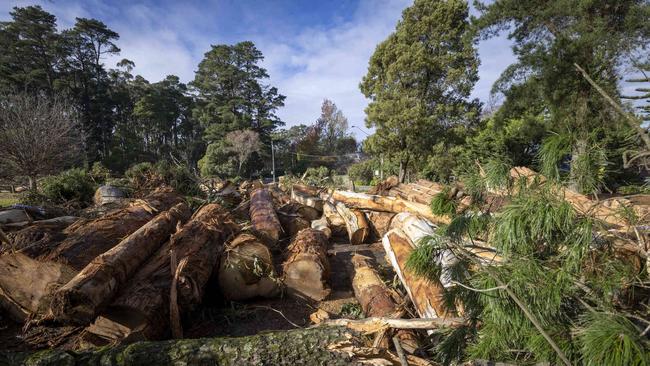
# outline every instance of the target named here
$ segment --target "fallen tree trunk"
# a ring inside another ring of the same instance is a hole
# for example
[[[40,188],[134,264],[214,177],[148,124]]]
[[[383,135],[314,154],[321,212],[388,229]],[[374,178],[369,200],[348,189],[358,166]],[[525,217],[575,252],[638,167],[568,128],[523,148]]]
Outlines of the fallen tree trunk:
[[[222,293],[227,300],[238,301],[258,297],[270,298],[279,295],[279,281],[275,273],[272,256],[267,246],[251,234],[242,233],[228,244],[225,254],[222,258],[219,270],[219,282]]]
[[[250,204],[250,215],[253,228],[260,239],[272,247],[276,245],[282,233],[282,227],[274,209],[271,196],[267,190],[262,188],[258,188],[251,193]]]
[[[365,315],[368,317],[397,317],[398,313],[398,306],[394,298],[395,294],[391,292],[368,261],[369,258],[356,254],[352,258],[354,273],[352,285],[355,296],[361,305]],[[417,339],[413,333],[406,331],[401,331],[397,334],[403,346],[411,353],[418,348]],[[382,347],[388,348],[388,338],[383,333],[375,344],[381,345]]]
[[[390,230],[390,225],[393,218],[397,214],[389,212],[372,211],[366,210],[368,211],[364,211],[370,225],[370,231],[371,237],[373,241],[380,241],[383,236]]]
[[[339,201],[336,205],[336,210],[345,222],[350,243],[355,245],[364,243],[368,238],[370,232],[370,228],[366,219],[365,215],[361,210],[351,209]]]
[[[290,237],[294,237],[302,229],[310,227],[310,222],[320,216],[318,212],[314,208],[302,205],[296,202],[292,202],[284,205],[277,210],[277,215],[286,234]]]
[[[406,234],[400,228],[395,228],[388,232],[381,241],[391,264],[398,275],[417,311],[419,316],[423,318],[438,318],[452,315],[454,313],[453,309],[448,309],[444,302],[444,288],[440,281],[436,281],[418,276],[413,273],[405,267],[407,261],[414,248]]]
[[[64,233],[65,226],[46,226],[32,225],[17,231],[9,233],[8,236],[11,241],[11,245],[2,246],[1,252],[5,252],[16,251],[24,254],[32,258],[37,258],[49,253],[68,236]]]
[[[182,309],[188,310],[201,303],[205,292],[205,287],[213,273],[224,250],[225,243],[239,228],[229,217],[228,213],[219,204],[209,204],[199,209],[188,223],[170,238],[172,272],[177,274],[177,284],[176,288],[178,296],[177,302]],[[179,263],[183,263],[182,269],[178,269]]]
[[[347,235],[347,228],[344,220],[338,213],[336,209],[335,205],[328,201],[325,201],[323,205],[323,215],[327,218],[330,228],[332,231],[332,235],[337,236],[342,236]]]
[[[45,315],[49,306],[52,292],[72,279],[77,272],[73,269],[60,263],[38,261],[20,253],[6,253],[0,256],[0,305],[13,319],[23,322],[31,315]]]
[[[168,211],[162,213],[123,240],[116,246],[105,253],[98,256],[68,283],[62,287],[54,294],[51,309],[54,316],[58,319],[63,321],[82,324],[91,322],[103,306],[107,305],[120,288],[126,283],[139,266],[147,260],[175,230],[177,224],[186,221],[190,215],[189,207],[183,203],[179,203]]]
[[[291,194],[291,199],[294,201],[306,206],[311,207],[315,209],[319,212],[323,212],[323,200],[319,197],[317,193],[313,195],[297,190],[295,186],[293,186]]]
[[[330,273],[329,262],[326,254],[328,241],[324,233],[318,230],[309,228],[301,230],[288,247],[289,256],[283,265],[283,281],[290,293],[309,298],[313,300],[320,301],[327,297],[331,291],[327,282],[328,282]]]
[[[23,365],[100,365],[104,366],[121,365],[163,366],[168,365],[220,365],[224,366],[259,365],[354,365],[358,364],[399,365],[399,358],[391,352],[366,347],[363,338],[359,333],[341,326],[331,326],[262,333],[254,336],[225,338],[209,338],[154,342],[143,342],[129,346],[107,347],[75,352],[62,350],[14,353],[10,352],[0,352],[0,364]],[[431,365],[427,361],[408,355],[408,363],[416,366]]]
[[[408,211],[420,215],[437,224],[449,224],[450,218],[446,216],[441,216],[432,214],[429,206],[421,203],[407,201],[403,199],[394,197],[388,197],[336,190],[332,192],[331,199],[344,203],[347,207],[359,209],[398,213]]]
[[[133,206],[114,211],[100,218],[78,225],[74,224],[66,230],[67,238],[50,253],[40,258],[66,264],[80,271],[96,257],[117,245],[122,239],[136,231],[148,222],[159,212],[167,210],[176,204],[182,201],[182,197],[175,193],[171,188],[163,187],[156,190],[144,199],[136,201]]]
[[[73,216],[61,216],[56,218],[34,221],[28,221],[16,222],[4,224],[2,226],[7,229],[18,229],[30,226],[51,227],[66,227],[70,225],[79,219],[79,217]]]

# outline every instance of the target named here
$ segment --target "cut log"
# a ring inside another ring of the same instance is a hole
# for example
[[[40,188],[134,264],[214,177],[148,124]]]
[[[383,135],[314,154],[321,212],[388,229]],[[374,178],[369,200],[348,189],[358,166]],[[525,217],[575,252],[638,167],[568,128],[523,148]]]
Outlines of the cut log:
[[[287,214],[297,214],[309,221],[315,220],[321,217],[321,211],[316,210],[312,207],[308,206],[295,202],[291,202],[282,206],[277,210]]]
[[[269,248],[254,236],[243,232],[235,238],[227,247],[225,254],[222,258],[219,270],[219,282],[222,293],[227,300],[238,301],[258,297],[270,298],[279,295],[279,281],[275,274],[273,260]]]
[[[216,268],[220,257],[224,250],[225,243],[239,228],[230,218],[228,213],[218,204],[208,204],[199,209],[188,223],[170,238],[173,274],[177,272],[177,265],[182,262],[186,264],[178,271],[177,280],[178,305],[185,310],[189,310],[201,303],[205,292],[205,287]]]
[[[343,191],[333,191],[331,195],[331,199],[342,203],[351,208],[398,213],[408,211],[422,216],[436,224],[449,224],[450,218],[446,216],[441,216],[432,214],[429,206],[424,204],[409,201],[395,197],[388,197]]]
[[[333,236],[341,237],[347,235],[347,228],[344,220],[338,213],[336,209],[335,205],[328,201],[324,201],[323,208],[323,214],[327,219]]]
[[[169,237],[175,230],[177,225],[187,220],[191,214],[188,206],[183,203],[179,203],[171,209],[160,214],[122,241],[112,249],[98,256],[68,283],[62,287],[54,294],[51,306],[52,312],[57,319],[68,322],[82,324],[91,322],[102,308],[107,305],[117,292],[129,279],[132,275]]]
[[[22,322],[31,315],[44,315],[48,309],[52,292],[72,279],[76,273],[74,269],[62,264],[50,262],[40,262],[20,253],[5,253],[0,256],[0,305],[14,319]]]
[[[102,217],[88,222],[84,222],[79,225],[74,224],[66,229],[67,238],[54,250],[41,259],[50,260],[69,265],[77,270],[81,270],[96,257],[117,245],[120,241],[140,228],[154,217],[156,213],[167,210],[176,204],[184,200],[170,188],[164,187],[156,190],[144,199],[136,201],[133,206],[114,211]]]
[[[274,209],[271,196],[267,189],[260,188],[255,190],[251,193],[250,204],[250,215],[253,228],[260,239],[264,241],[268,246],[274,247],[282,234],[282,227]]]
[[[355,296],[361,305],[365,315],[368,317],[397,317],[398,313],[398,306],[395,300],[395,295],[385,284],[371,265],[368,258],[356,253],[352,258],[352,262],[354,267],[354,275],[352,285]],[[399,331],[398,336],[406,350],[411,353],[418,348],[417,339],[413,333],[406,331]],[[385,348],[388,347],[388,337],[383,336],[378,344]]]
[[[294,239],[288,248],[289,256],[283,265],[283,280],[290,293],[309,298],[316,301],[320,301],[327,297],[331,291],[327,282],[328,282],[330,273],[329,262],[326,254],[328,241],[326,235],[318,230],[309,228],[301,231]]]
[[[355,209],[350,209],[339,201],[335,206],[339,214],[343,219],[345,221],[349,239],[351,244],[355,245],[358,244],[363,244],[368,238],[371,231],[363,211]]]
[[[371,240],[376,241],[380,241],[383,236],[390,230],[390,224],[393,218],[396,214],[391,212],[369,211],[364,211],[370,225]]]
[[[65,240],[66,236],[64,232],[65,226],[46,226],[32,225],[11,233],[7,234],[12,244],[11,246],[7,245],[1,247],[1,252],[9,252],[13,250],[24,254],[32,258],[37,258],[41,256],[46,255],[52,251],[58,244]]]
[[[306,206],[311,207],[315,209],[319,212],[323,212],[323,200],[317,195],[311,195],[301,191],[297,190],[294,185],[294,188],[292,188],[291,197],[292,200]]]
[[[387,254],[389,261],[398,275],[416,309],[419,316],[423,318],[436,318],[448,316],[453,316],[455,310],[446,308],[444,300],[444,288],[440,282],[418,276],[411,271],[405,268],[406,263],[414,248],[411,242],[405,233],[400,228],[395,228],[388,232],[381,241]]]
[[[310,227],[310,221],[298,214],[294,214],[277,211],[278,218],[282,226],[283,230],[289,238],[293,238],[297,233],[306,228]]]
[[[307,185],[303,184],[293,184],[291,188],[292,188],[293,191],[299,192],[309,196],[318,197],[321,191],[321,189],[317,187]]]
[[[287,204],[291,202],[291,198],[288,194],[283,191],[276,185],[272,184],[268,186],[268,189],[277,205],[277,206],[281,206]]]
[[[216,365],[229,366],[252,365],[318,365],[343,366],[360,364],[383,365],[399,365],[399,360],[396,355],[385,350],[379,350],[366,347],[363,337],[359,333],[341,326],[328,326],[294,330],[269,332],[247,337],[189,339],[183,340],[156,342],[143,342],[129,346],[107,347],[75,352],[63,350],[52,350],[18,353],[0,352],[0,364],[15,365],[45,365],[49,364],[66,365],[114,366],[121,365],[161,366],[172,365]],[[408,363],[415,366],[432,365],[422,359],[408,355]]]
[[[317,220],[313,220],[311,223],[311,228],[323,232],[328,239],[331,238],[332,234],[327,218],[323,215],[321,218]]]

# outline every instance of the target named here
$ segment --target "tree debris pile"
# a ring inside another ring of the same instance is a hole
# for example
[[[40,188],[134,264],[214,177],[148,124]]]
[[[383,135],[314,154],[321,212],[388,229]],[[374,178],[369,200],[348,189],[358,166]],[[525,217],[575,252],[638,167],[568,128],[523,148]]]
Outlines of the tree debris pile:
[[[0,305],[4,314],[24,324],[25,349],[55,347],[79,351],[66,355],[75,359],[97,359],[102,352],[114,352],[117,358],[124,345],[134,342],[246,333],[240,329],[260,315],[257,331],[309,326],[309,319],[320,327],[243,338],[186,341],[184,350],[230,341],[233,350],[266,338],[301,334],[323,346],[307,357],[342,357],[349,361],[372,356],[396,364],[402,355],[414,364],[429,364],[421,356],[444,363],[476,359],[511,360],[506,351],[515,348],[523,360],[561,362],[579,359],[608,360],[586,352],[585,343],[617,331],[625,343],[643,352],[647,348],[648,268],[647,206],[640,197],[597,201],[562,188],[531,171],[515,168],[503,185],[485,184],[479,193],[459,183],[452,187],[425,181],[404,184],[391,177],[366,194],[298,185],[287,187],[257,182],[211,184],[212,203],[203,204],[193,214],[184,199],[168,188],[157,189],[130,204],[95,219],[40,220],[21,225],[3,224],[7,239],[0,256]],[[147,343],[155,352],[171,352],[182,343]],[[214,323],[215,314],[227,319],[220,333],[200,327]],[[333,341],[329,335],[350,332],[347,342]],[[214,348],[209,357],[230,357],[227,350]],[[296,355],[261,354],[267,361]],[[369,343],[357,336],[356,330],[371,335]],[[503,334],[512,334],[504,344],[485,341],[503,339]],[[271,324],[273,315],[285,324],[280,328]],[[7,354],[0,357],[25,359],[28,355]],[[646,357],[632,348],[630,357]],[[610,352],[617,344],[604,343]],[[426,346],[434,338],[437,347]],[[552,290],[539,284],[554,284]]]

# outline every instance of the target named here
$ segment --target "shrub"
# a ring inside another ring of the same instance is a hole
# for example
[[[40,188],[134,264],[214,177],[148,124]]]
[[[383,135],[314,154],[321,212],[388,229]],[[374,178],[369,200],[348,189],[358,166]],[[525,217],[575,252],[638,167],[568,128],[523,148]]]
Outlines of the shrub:
[[[186,195],[197,195],[201,193],[193,174],[187,167],[172,164],[166,161],[160,161],[154,164],[147,162],[135,164],[126,171],[125,175],[129,180],[133,190],[152,189],[162,184],[165,184],[170,186],[180,193]]]
[[[305,176],[304,180],[307,184],[317,186],[323,185],[326,180],[330,179],[330,172],[328,168],[324,166],[317,167],[313,167],[309,168],[305,171]]]
[[[70,201],[77,201],[86,204],[91,203],[97,185],[93,180],[91,176],[86,170],[79,168],[74,168],[65,171],[57,175],[47,177],[43,179],[40,190],[44,198],[54,203],[62,203]]]
[[[90,174],[92,178],[96,183],[101,184],[107,181],[110,177],[110,173],[109,169],[104,166],[101,162],[95,162],[92,167],[90,173]]]
[[[348,167],[348,174],[351,180],[360,185],[367,185],[371,183],[374,177],[374,165],[372,160],[368,160],[353,164]]]

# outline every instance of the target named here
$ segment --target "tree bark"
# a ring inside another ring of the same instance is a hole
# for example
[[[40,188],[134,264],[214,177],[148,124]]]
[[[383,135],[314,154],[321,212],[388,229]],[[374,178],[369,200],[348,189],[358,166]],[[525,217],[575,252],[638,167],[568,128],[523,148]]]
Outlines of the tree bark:
[[[228,213],[219,204],[208,204],[197,211],[190,221],[171,237],[170,241],[172,265],[172,272],[176,274],[179,263],[184,262],[183,268],[178,271],[177,280],[178,305],[185,310],[189,310],[201,303],[205,292],[205,287],[219,261],[224,249],[225,243],[239,228],[230,218]]]
[[[137,230],[151,220],[158,212],[167,210],[176,204],[182,201],[182,197],[177,194],[170,188],[159,188],[142,200],[136,201],[135,205],[127,208],[114,211],[100,218],[77,225],[73,225],[66,230],[67,238],[51,252],[40,258],[66,264],[80,271],[96,257],[117,245],[124,238]]]
[[[323,211],[323,200],[319,197],[315,195],[313,196],[299,190],[294,187],[293,186],[291,196],[292,200],[306,206],[311,207],[318,211],[319,213]]]
[[[398,213],[408,211],[419,215],[426,218],[436,224],[449,224],[451,220],[446,216],[440,216],[432,214],[429,206],[420,203],[407,201],[403,199],[395,197],[388,197],[336,190],[332,192],[331,197],[334,201],[342,202],[347,206],[351,208],[378,211]]]
[[[331,291],[327,283],[329,279],[330,271],[329,262],[326,255],[328,241],[324,233],[318,230],[309,228],[301,231],[294,239],[288,248],[289,256],[283,265],[283,275],[284,283],[287,287],[290,293],[309,298],[316,301],[320,301],[327,297]]]
[[[395,228],[388,232],[381,241],[383,245],[391,264],[398,275],[416,309],[419,316],[423,318],[436,318],[448,316],[453,316],[455,310],[446,308],[444,300],[444,288],[440,282],[418,276],[405,268],[406,263],[414,248],[412,244],[404,232],[400,228]]]
[[[0,364],[23,365],[95,365],[99,366],[124,365],[160,366],[171,365],[230,365],[234,366],[247,365],[327,365],[336,366],[370,364],[399,364],[397,356],[386,351],[367,348],[360,334],[341,326],[334,326],[271,332],[252,336],[232,338],[210,338],[155,342],[141,342],[129,346],[107,347],[77,352],[58,350],[16,353],[8,352],[0,352]],[[426,361],[409,355],[408,361],[413,365],[427,365]]]
[[[395,294],[391,292],[369,262],[369,258],[356,254],[352,257],[352,261],[354,268],[354,275],[352,285],[355,296],[361,305],[365,315],[368,317],[397,317],[398,313],[398,306],[395,300]],[[412,332],[406,331],[398,331],[397,335],[409,352],[413,352],[418,346],[416,337]],[[389,337],[383,336],[379,343],[382,347],[387,348],[389,344],[388,341]]]
[[[222,258],[219,270],[219,282],[222,293],[227,300],[239,301],[257,297],[276,297],[279,293],[279,281],[275,273],[272,256],[267,246],[251,234],[242,233],[229,243],[225,254]]]
[[[350,209],[344,204],[339,201],[336,205],[337,211],[345,222],[350,243],[354,245],[363,244],[368,238],[371,231],[364,213],[360,210],[354,209]]]
[[[282,227],[274,209],[270,193],[264,188],[256,189],[251,193],[250,204],[250,213],[252,225],[254,230],[260,239],[264,241],[268,246],[274,247],[282,234]]]
[[[169,237],[176,229],[176,225],[187,220],[191,214],[188,205],[180,203],[168,211],[162,213],[123,240],[112,249],[98,256],[68,283],[62,287],[54,294],[51,309],[56,318],[63,321],[82,324],[86,324],[92,321],[98,313],[116,294],[120,287],[127,283],[132,275]]]

